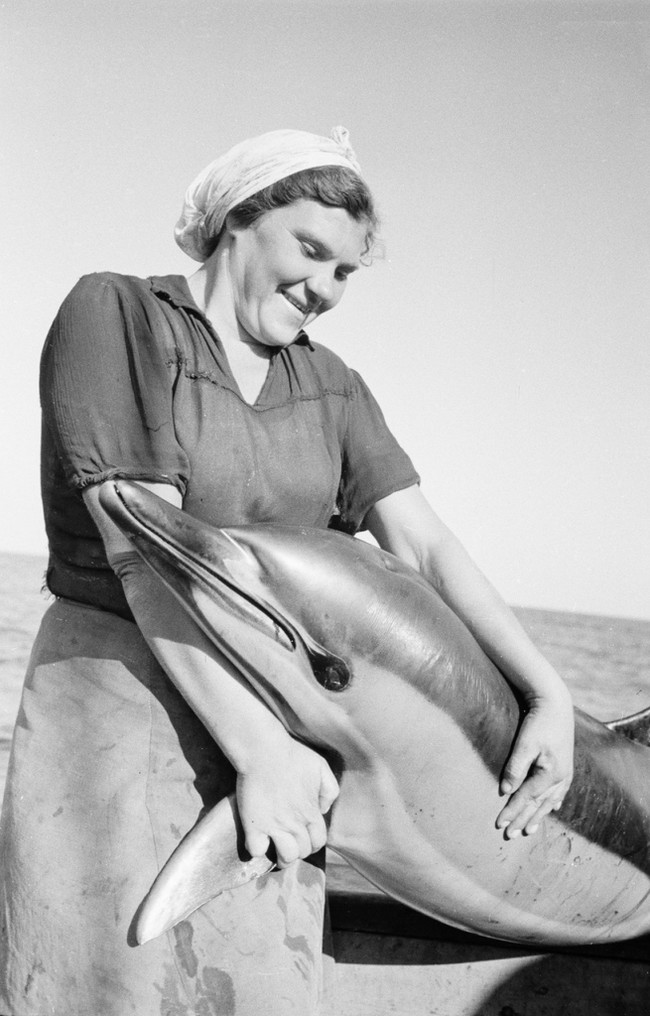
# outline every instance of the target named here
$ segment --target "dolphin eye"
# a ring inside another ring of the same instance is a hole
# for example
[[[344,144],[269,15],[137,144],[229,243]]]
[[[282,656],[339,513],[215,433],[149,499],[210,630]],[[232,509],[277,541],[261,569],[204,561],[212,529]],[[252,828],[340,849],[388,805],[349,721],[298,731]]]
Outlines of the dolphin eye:
[[[349,684],[351,676],[348,668],[344,661],[332,656],[310,654],[312,667],[314,675],[319,684],[328,691],[337,692],[345,690]]]

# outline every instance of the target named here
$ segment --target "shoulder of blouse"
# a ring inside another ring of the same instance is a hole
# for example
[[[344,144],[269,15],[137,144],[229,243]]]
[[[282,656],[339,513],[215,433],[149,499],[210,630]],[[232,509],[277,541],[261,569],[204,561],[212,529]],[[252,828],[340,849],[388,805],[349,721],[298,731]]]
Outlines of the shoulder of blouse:
[[[175,351],[176,330],[169,341],[158,340],[151,324],[160,320],[160,298],[153,293],[150,280],[113,272],[99,272],[82,276],[65,298],[58,311],[46,338],[41,359],[41,372],[43,377],[63,356],[87,359],[99,348],[108,356],[111,350],[119,357],[122,343],[105,340],[118,334],[123,335],[128,345],[136,343],[144,355],[169,367],[178,360]]]
[[[184,295],[180,283],[182,278],[169,277],[170,286],[156,285],[156,277],[143,278],[112,272],[98,272],[82,276],[64,300],[54,321],[52,332],[56,333],[62,325],[64,329],[68,323],[94,325],[103,321],[102,327],[111,327],[113,323],[129,321],[144,334],[149,334],[153,322],[160,322],[162,305],[175,309],[183,305]],[[173,325],[175,339],[186,330],[181,316],[179,329]],[[162,310],[162,316],[169,319],[168,310]],[[177,280],[176,289],[170,284]]]
[[[113,272],[98,272],[84,275],[78,281],[68,295],[64,304],[72,300],[80,300],[91,303],[101,301],[111,294],[135,302],[140,302],[144,298],[151,295],[151,286],[149,280]]]
[[[115,316],[122,317],[125,313],[130,316],[139,306],[144,306],[148,300],[154,299],[147,281],[133,277],[110,272],[99,272],[82,276],[64,299],[54,320],[51,333],[56,334],[60,327],[65,328],[74,322],[78,325],[89,324],[101,319],[110,321]]]

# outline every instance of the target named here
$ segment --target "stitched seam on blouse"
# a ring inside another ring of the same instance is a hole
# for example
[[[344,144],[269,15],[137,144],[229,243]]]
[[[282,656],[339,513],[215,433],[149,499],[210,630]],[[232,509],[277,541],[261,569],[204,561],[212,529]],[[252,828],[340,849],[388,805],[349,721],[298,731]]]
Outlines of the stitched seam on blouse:
[[[317,401],[326,396],[333,396],[352,400],[358,397],[357,391],[352,389],[344,390],[324,388],[314,395],[293,395],[280,402],[269,405],[260,405],[248,402],[233,388],[219,379],[212,373],[208,371],[197,371],[189,370],[187,358],[179,354],[175,358],[169,357],[164,363],[170,369],[175,368],[179,369],[185,378],[192,381],[206,382],[229,393],[248,408],[260,412],[276,409],[298,402]]]

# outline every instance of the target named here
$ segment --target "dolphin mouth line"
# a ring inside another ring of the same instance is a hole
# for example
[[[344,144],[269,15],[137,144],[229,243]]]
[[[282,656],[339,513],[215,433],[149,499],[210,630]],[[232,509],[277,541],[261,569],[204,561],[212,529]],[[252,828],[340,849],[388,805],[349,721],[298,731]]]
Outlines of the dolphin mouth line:
[[[153,521],[143,521],[129,503],[116,483],[114,489],[121,506],[128,517],[137,549],[137,536],[148,540],[160,549],[163,555],[173,558],[175,567],[181,566],[187,576],[197,582],[206,592],[211,592],[215,581],[224,589],[228,589],[241,604],[247,604],[250,609],[241,611],[270,638],[269,625],[273,627],[274,643],[288,652],[298,654],[302,651],[311,668],[312,675],[321,686],[330,692],[343,692],[349,687],[352,679],[352,669],[346,660],[323,647],[298,625],[279,611],[262,596],[256,596],[242,588],[235,580],[228,577],[179,542],[175,541],[173,536]],[[219,534],[245,556],[245,551],[233,536],[225,530],[217,528]],[[224,594],[223,599],[228,604],[228,598]]]
[[[304,641],[294,627],[268,603],[246,592],[231,579],[211,568],[168,535],[152,524],[143,522],[126,502],[117,484],[115,490],[123,507],[138,528],[146,531],[148,538],[169,552],[174,553],[177,564],[180,558],[189,576],[205,587],[209,585],[209,578],[214,579],[268,620],[272,626],[284,636],[286,650],[293,652],[297,651],[299,641],[307,649]],[[225,533],[223,534],[242,554],[242,549],[233,537]]]

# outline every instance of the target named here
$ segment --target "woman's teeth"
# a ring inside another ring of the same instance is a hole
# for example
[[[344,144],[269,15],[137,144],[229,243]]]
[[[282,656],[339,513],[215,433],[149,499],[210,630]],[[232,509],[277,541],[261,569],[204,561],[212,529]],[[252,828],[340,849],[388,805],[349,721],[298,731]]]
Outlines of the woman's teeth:
[[[282,292],[282,294],[287,301],[304,317],[307,316],[308,312],[309,312],[307,307],[305,307],[285,292]]]

